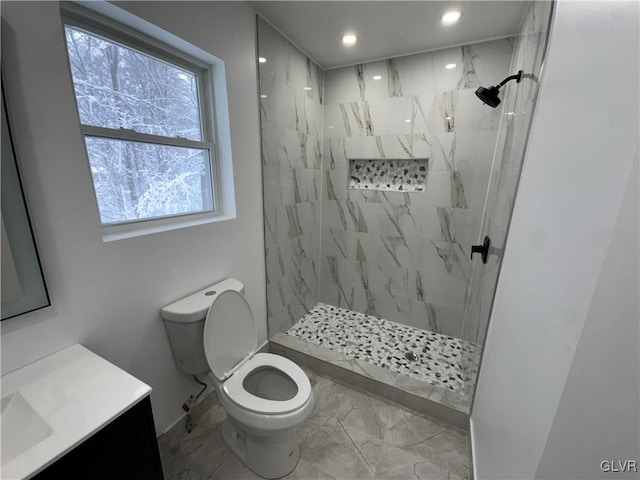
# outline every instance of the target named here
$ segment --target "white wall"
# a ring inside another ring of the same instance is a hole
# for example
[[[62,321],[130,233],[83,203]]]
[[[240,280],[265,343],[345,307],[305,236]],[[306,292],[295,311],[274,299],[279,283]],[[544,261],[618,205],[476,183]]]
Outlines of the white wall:
[[[561,1],[557,4],[539,97],[497,291],[471,419],[476,478],[533,478],[540,467],[539,475],[555,475],[547,469],[556,461],[549,457],[549,465],[540,462],[555,420],[566,428],[574,421],[585,421],[583,417],[555,417],[571,368],[580,373],[597,349],[606,349],[608,355],[620,355],[638,376],[637,349],[619,349],[615,342],[594,343],[588,335],[580,338],[593,301],[603,306],[612,301],[625,302],[614,311],[627,313],[622,325],[631,332],[630,323],[639,320],[628,312],[637,311],[638,292],[629,291],[616,299],[601,295],[617,277],[608,275],[603,265],[614,238],[614,228],[620,211],[633,218],[620,218],[621,223],[636,222],[631,209],[621,210],[623,195],[631,175],[638,148],[638,2],[577,2]],[[638,429],[637,415],[619,423],[625,431],[610,431],[608,425],[589,445],[592,464],[575,474],[595,470],[619,437],[633,438]],[[602,391],[595,402],[602,412],[619,416],[622,404],[607,402],[608,395],[632,395],[633,384],[620,381],[615,392]],[[583,459],[573,449],[559,441],[562,462],[574,465]],[[630,238],[630,258],[623,276],[638,276],[632,261],[639,245]],[[603,315],[600,307],[591,310],[591,315]],[[607,322],[602,316],[594,321]],[[582,354],[573,358],[578,348]]]
[[[258,321],[261,340],[266,340],[266,312],[259,131],[255,57],[255,14],[241,2],[127,2],[118,5],[226,61],[236,196],[237,219],[151,235],[104,243],[73,96],[57,2],[2,2],[2,59],[17,151],[28,201],[53,306],[2,323],[2,368],[3,374],[78,341],[153,387],[152,401],[159,434],[181,416],[180,404],[198,387],[177,371],[158,309],[166,304],[231,275],[245,282],[248,300]]]
[[[640,478],[637,471],[604,474],[599,465],[602,460],[637,460],[640,449],[640,396],[639,353],[640,311],[637,294],[640,290],[638,237],[639,231],[638,152],[636,151],[635,167],[631,173],[617,222],[572,364],[536,475],[539,479],[567,479]]]

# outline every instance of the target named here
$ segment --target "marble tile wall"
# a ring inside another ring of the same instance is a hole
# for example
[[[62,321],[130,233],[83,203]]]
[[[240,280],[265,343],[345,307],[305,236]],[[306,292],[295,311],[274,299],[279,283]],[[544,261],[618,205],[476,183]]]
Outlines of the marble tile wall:
[[[503,94],[503,114],[501,119],[491,179],[483,221],[481,236],[489,235],[492,242],[492,250],[487,264],[483,265],[478,261],[474,264],[467,313],[464,324],[464,338],[481,347],[484,343],[508,229],[523,161],[529,129],[532,121],[544,54],[546,50],[549,25],[552,11],[552,3],[547,1],[532,2],[524,18],[515,42],[514,54],[510,72],[514,73],[521,70],[534,76],[523,79],[520,83],[510,82]],[[473,391],[477,373],[470,373],[467,377],[469,383],[468,390]],[[478,364],[480,359],[471,357],[473,364]],[[478,357],[481,355],[479,347],[474,356]]]
[[[317,303],[320,211],[321,204],[322,112],[323,73],[320,68],[259,17],[258,22],[258,55],[267,61],[259,63],[260,104],[262,139],[262,152],[268,324],[270,335],[288,329]]]
[[[502,109],[485,107],[474,95],[476,87],[495,85],[508,75],[513,49],[513,38],[493,41],[325,71],[325,90],[322,181],[323,185],[319,301],[451,336],[460,338],[471,275],[470,246],[477,241]],[[348,189],[349,159],[410,159],[429,158],[424,192],[369,191]],[[452,62],[456,68],[445,69]]]

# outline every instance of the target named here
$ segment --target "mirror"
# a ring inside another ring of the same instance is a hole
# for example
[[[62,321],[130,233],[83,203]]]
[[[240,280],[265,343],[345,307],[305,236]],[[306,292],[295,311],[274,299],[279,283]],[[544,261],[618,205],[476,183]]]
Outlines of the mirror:
[[[37,251],[20,179],[10,129],[4,95],[4,85],[2,85],[1,112],[1,227],[1,287],[0,291],[1,303],[1,319],[4,320],[51,305]]]

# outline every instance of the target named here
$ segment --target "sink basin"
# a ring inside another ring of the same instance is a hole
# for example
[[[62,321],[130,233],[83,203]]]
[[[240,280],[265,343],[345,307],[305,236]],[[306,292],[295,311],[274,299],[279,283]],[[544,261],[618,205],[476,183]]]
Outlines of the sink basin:
[[[1,399],[0,429],[1,433],[1,447],[0,454],[2,466],[51,435],[52,431],[50,427],[19,392],[15,392]]]

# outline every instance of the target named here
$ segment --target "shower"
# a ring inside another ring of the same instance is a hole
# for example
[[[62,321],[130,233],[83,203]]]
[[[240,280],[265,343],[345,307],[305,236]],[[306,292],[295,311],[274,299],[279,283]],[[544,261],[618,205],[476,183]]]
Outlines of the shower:
[[[485,210],[494,220],[508,217],[515,193],[514,162],[493,157],[504,152],[519,160],[532,113],[524,104],[538,86],[521,80],[539,75],[546,35],[532,36],[525,32],[544,31],[550,12],[550,2],[532,2],[527,9],[520,35],[459,46],[323,69],[299,50],[265,20],[258,18],[258,66],[260,83],[268,335],[270,350],[356,381],[358,385],[430,413],[446,411],[446,420],[462,426],[470,411],[496,280],[496,254],[485,265],[469,257],[469,250],[482,253],[502,247],[507,226],[500,220],[484,226],[483,217]],[[529,88],[511,99],[500,97],[500,89],[512,79]],[[522,115],[506,118],[497,107],[503,100]],[[489,235],[493,246],[474,245]],[[488,110],[477,104],[476,96],[493,108]],[[489,178],[501,179],[490,185]]]
[[[502,102],[498,96],[500,88],[509,81],[514,80],[518,83],[520,82],[524,74],[524,73],[521,69],[517,74],[509,76],[505,79],[498,85],[487,88],[481,86],[475,91],[476,96],[486,104],[493,108],[495,108]]]

